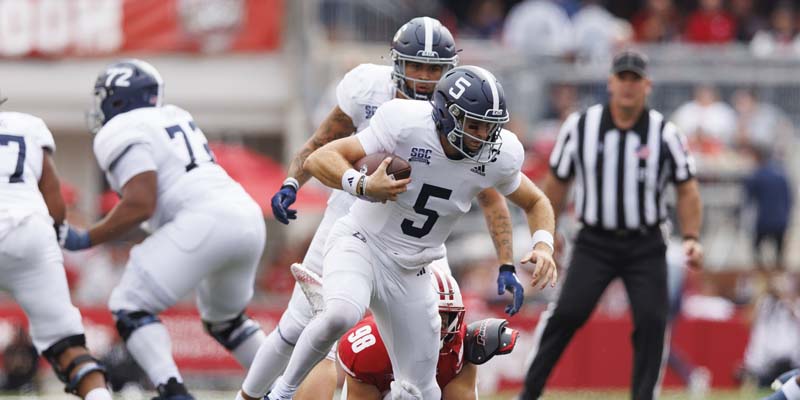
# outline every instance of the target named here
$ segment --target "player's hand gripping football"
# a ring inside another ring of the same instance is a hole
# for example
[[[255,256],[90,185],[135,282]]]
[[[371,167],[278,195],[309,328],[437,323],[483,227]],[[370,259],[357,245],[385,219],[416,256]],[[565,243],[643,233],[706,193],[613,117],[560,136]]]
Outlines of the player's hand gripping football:
[[[553,258],[551,249],[545,243],[539,243],[526,257],[521,260],[522,264],[530,262],[534,264],[531,286],[536,286],[541,285],[539,289],[544,289],[549,281],[552,288],[554,287],[558,278],[558,272],[556,264]]]
[[[411,182],[410,178],[395,180],[386,173],[387,168],[392,161],[392,157],[387,157],[380,164],[373,174],[369,175],[366,181],[365,193],[367,197],[384,203],[388,200],[395,201],[398,195],[406,191],[407,185]]]

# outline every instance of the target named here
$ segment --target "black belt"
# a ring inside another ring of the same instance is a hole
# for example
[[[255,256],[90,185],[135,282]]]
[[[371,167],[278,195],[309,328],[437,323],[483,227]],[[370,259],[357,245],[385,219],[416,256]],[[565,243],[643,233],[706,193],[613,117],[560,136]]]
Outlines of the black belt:
[[[607,229],[599,227],[584,225],[583,230],[600,235],[619,238],[628,238],[648,236],[660,230],[659,226],[642,227],[635,229]]]

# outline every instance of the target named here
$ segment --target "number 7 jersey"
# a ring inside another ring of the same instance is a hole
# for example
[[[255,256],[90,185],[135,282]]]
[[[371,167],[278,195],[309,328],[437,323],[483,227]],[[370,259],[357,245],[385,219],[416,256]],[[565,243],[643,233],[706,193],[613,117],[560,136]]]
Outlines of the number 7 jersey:
[[[37,214],[49,217],[48,210],[38,186],[43,166],[44,148],[52,152],[56,149],[53,136],[41,119],[28,114],[13,112],[0,112],[0,236],[10,226],[30,215]]]
[[[397,200],[384,203],[373,203],[362,200],[356,201],[350,212],[351,217],[363,227],[367,236],[374,238],[372,242],[384,248],[398,263],[408,268],[416,268],[431,261],[425,254],[437,254],[433,249],[441,248],[459,218],[470,210],[472,202],[479,192],[487,188],[494,187],[503,195],[509,195],[519,187],[522,177],[520,170],[524,155],[523,147],[514,134],[506,130],[501,131],[502,146],[492,162],[480,164],[468,159],[453,160],[446,156],[432,117],[432,105],[428,102],[397,99],[388,102],[379,107],[367,128],[356,135],[367,154],[379,152],[389,152],[407,160],[412,167],[411,180],[406,192],[399,195]]]
[[[126,181],[139,173],[154,169],[157,174],[157,202],[156,211],[150,222],[150,227],[154,229],[173,219],[176,213],[182,209],[220,200],[230,200],[230,206],[235,206],[238,200],[253,202],[249,196],[215,161],[204,134],[196,125],[188,112],[176,106],[167,105],[160,107],[150,107],[140,108],[117,115],[105,124],[95,137],[94,150],[99,165],[104,172],[111,187],[116,193],[121,193]],[[117,164],[133,146],[143,146],[155,165],[135,171],[121,171]]]

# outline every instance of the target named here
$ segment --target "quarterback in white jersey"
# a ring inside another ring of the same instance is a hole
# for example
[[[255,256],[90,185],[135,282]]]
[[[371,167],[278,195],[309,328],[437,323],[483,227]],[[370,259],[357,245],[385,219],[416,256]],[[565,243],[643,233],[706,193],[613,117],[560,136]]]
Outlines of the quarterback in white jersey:
[[[302,164],[311,152],[336,139],[349,136],[368,127],[372,117],[379,106],[395,98],[428,101],[438,79],[457,64],[457,52],[452,35],[438,20],[428,17],[417,17],[403,25],[393,37],[391,54],[394,66],[362,64],[347,73],[338,85],[336,91],[337,105],[315,133],[295,156],[290,165],[287,178],[280,190],[272,197],[272,211],[277,220],[286,224],[296,217],[296,211],[288,208],[295,200],[297,189],[311,177],[302,168]],[[243,399],[261,399],[275,380],[284,370],[299,336],[312,317],[312,310],[299,287],[295,286],[290,302],[275,330],[268,335],[243,384]],[[505,199],[492,188],[480,193],[478,198],[494,241],[500,265],[513,265],[512,232],[511,220]],[[330,197],[326,211],[302,262],[303,266],[322,276],[322,263],[325,242],[334,223],[347,213],[356,198],[350,194],[336,189]],[[315,385],[317,381],[336,381],[335,363],[326,360],[318,366],[305,383],[312,389],[308,397],[302,389],[297,395],[298,399],[314,399],[331,397],[333,393],[319,393],[319,387],[332,388],[330,384]],[[508,289],[514,293],[515,310],[522,303],[523,291],[520,284],[519,289]],[[449,269],[445,257],[437,261],[442,268]]]
[[[278,379],[268,398],[272,400],[290,399],[309,370],[326,355],[322,351],[362,318],[368,306],[372,311],[390,357],[397,385],[393,385],[392,398],[440,399],[441,393],[435,379],[440,326],[435,299],[428,287],[428,264],[444,255],[443,243],[457,220],[470,209],[472,199],[481,191],[492,186],[525,211],[533,236],[534,248],[521,262],[535,261],[534,285],[541,281],[555,283],[556,270],[552,255],[553,211],[547,198],[520,170],[523,159],[523,148],[514,134],[501,128],[509,119],[502,88],[492,74],[479,67],[467,66],[450,70],[436,86],[431,103],[393,100],[379,107],[368,128],[354,136],[335,141],[312,153],[303,167],[327,186],[338,187],[360,197],[347,215],[336,222],[327,241],[324,262],[324,291],[325,308],[302,333],[284,375]],[[408,160],[413,165],[410,179],[394,180],[385,174],[389,158],[369,177],[353,169],[352,164],[366,155],[379,152],[393,153]],[[513,267],[501,268],[499,281],[516,280]]]
[[[64,221],[65,207],[60,191],[60,184],[52,158],[55,148],[53,136],[41,119],[27,114],[12,112],[0,112],[0,289],[7,292],[19,303],[29,320],[30,331],[36,350],[49,361],[59,379],[66,384],[65,391],[90,400],[112,399],[105,386],[104,367],[88,353],[79,310],[71,302],[62,257],[57,238],[57,228]]]
[[[100,126],[94,141],[94,153],[112,189],[121,195],[121,200],[107,216],[86,231],[70,229],[65,241],[65,249],[78,250],[101,243],[118,236],[146,221],[153,233],[139,245],[134,246],[121,281],[111,294],[109,302],[119,333],[133,356],[157,387],[160,399],[191,399],[174,362],[167,330],[160,322],[157,315],[194,290],[200,315],[207,332],[230,352],[244,368],[248,367],[265,336],[257,324],[243,313],[252,296],[256,271],[265,243],[266,231],[260,207],[215,161],[205,137],[188,112],[174,105],[161,105],[162,79],[151,65],[139,60],[124,60],[108,66],[99,76],[95,88],[97,121]]]

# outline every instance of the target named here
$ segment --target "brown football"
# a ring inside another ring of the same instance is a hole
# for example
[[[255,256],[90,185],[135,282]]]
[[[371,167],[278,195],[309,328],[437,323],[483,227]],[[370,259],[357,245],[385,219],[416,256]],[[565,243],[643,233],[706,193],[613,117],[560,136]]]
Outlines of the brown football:
[[[386,170],[387,174],[393,176],[396,180],[405,179],[411,176],[411,166],[406,160],[394,154],[381,152],[367,155],[359,160],[354,165],[355,169],[367,175],[371,175],[385,158],[389,157],[393,158]]]

